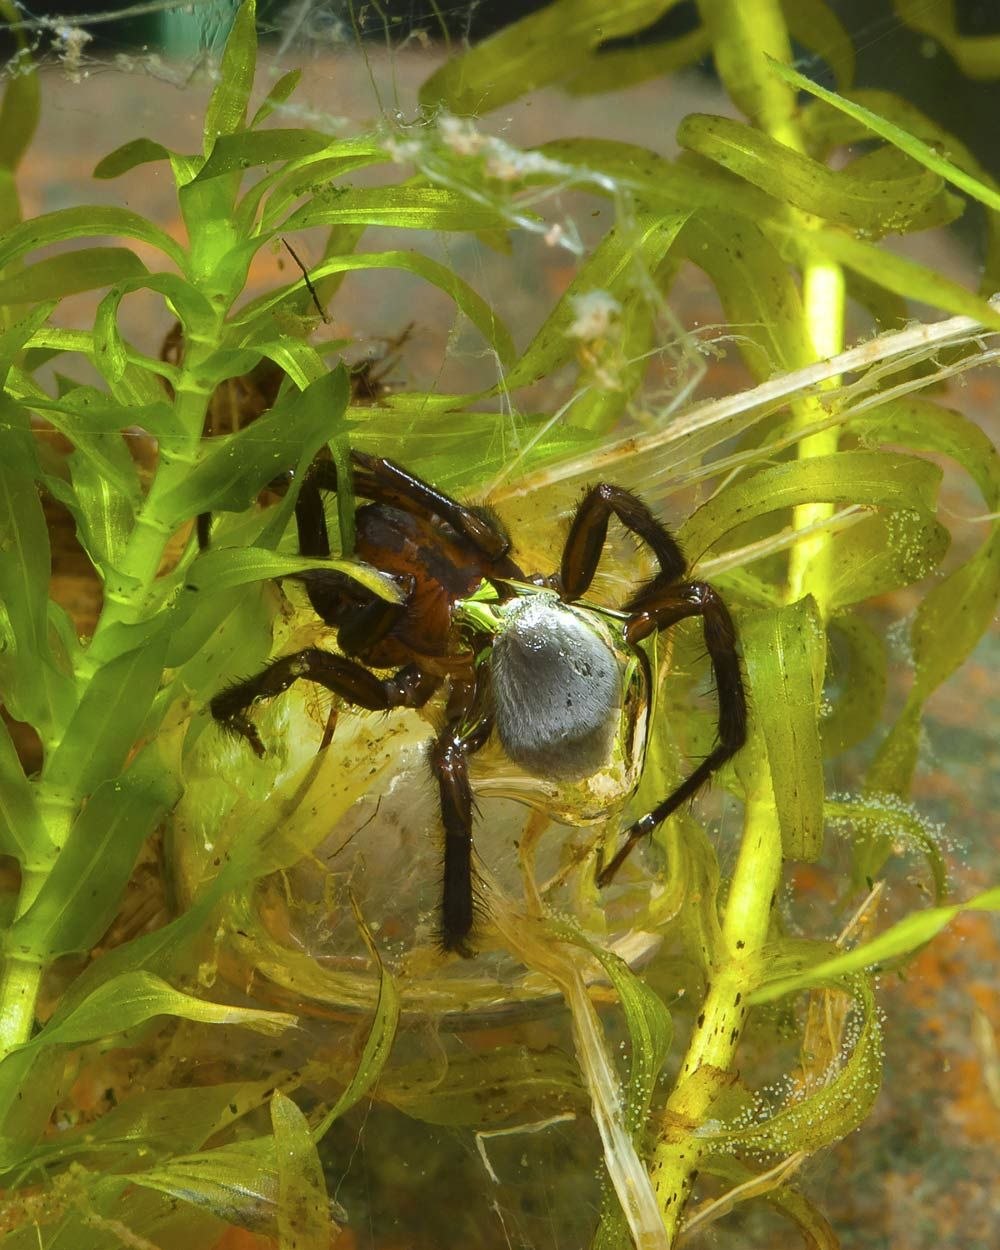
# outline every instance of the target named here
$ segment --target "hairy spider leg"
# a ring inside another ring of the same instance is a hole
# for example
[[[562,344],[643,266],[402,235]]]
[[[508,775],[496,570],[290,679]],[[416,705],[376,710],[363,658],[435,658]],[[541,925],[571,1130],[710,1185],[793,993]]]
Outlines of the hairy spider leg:
[[[625,841],[613,858],[597,875],[598,886],[609,884],[638,841],[649,834],[705,784],[712,775],[745,744],[747,733],[747,711],[745,691],[736,646],[736,631],[729,611],[716,591],[704,582],[689,581],[663,589],[648,588],[638,596],[634,612],[626,628],[626,639],[634,645],[654,632],[666,629],[686,618],[702,617],[704,638],[715,677],[719,711],[717,745],[688,778],[654,808],[631,825],[625,835]]]
[[[441,948],[468,957],[473,953],[467,941],[475,920],[475,906],[472,863],[473,799],[469,776],[469,758],[487,742],[493,727],[493,719],[483,708],[485,701],[482,682],[456,684],[449,699],[448,722],[431,747],[430,764],[438,783],[444,835],[444,853],[440,927],[438,936]]]
[[[392,461],[354,450],[350,455],[354,466],[352,483],[355,494],[375,502],[388,504],[424,517],[437,517],[445,521],[491,562],[510,563],[506,559],[511,545],[510,538],[496,517],[485,510],[467,506],[440,491]],[[333,460],[316,460],[308,473],[318,490],[333,492],[337,490],[337,471]],[[518,571],[512,566],[513,572],[497,571],[499,576],[518,576]]]
[[[563,549],[560,576],[563,598],[571,601],[581,598],[589,589],[597,569],[606,540],[609,521],[613,514],[630,531],[643,540],[652,549],[661,570],[641,594],[674,583],[686,573],[687,564],[679,545],[667,529],[640,499],[624,488],[602,481],[589,489],[577,508]]]
[[[316,647],[310,647],[275,660],[256,676],[233,685],[219,693],[210,702],[211,715],[226,729],[246,739],[258,757],[264,757],[265,747],[255,726],[245,713],[254,702],[279,696],[300,678],[320,685],[357,707],[377,711],[385,711],[399,707],[423,707],[440,684],[440,678],[423,672],[415,665],[407,665],[388,678],[380,678],[355,661]]]

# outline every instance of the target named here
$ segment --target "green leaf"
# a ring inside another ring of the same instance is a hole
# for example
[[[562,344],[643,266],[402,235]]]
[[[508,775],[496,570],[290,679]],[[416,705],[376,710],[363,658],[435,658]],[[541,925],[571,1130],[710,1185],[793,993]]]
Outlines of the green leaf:
[[[212,440],[203,457],[180,485],[161,499],[161,513],[173,526],[202,512],[216,510],[241,511],[248,507],[261,488],[283,471],[296,464],[305,453],[312,455],[340,429],[348,395],[347,371],[342,366],[277,405],[250,426],[231,436]]]
[[[423,83],[418,99],[425,108],[444,107],[459,115],[484,114],[540,87],[575,75],[579,69],[579,59],[601,44],[646,28],[675,6],[678,0],[622,0],[610,7],[605,0],[559,0],[478,43],[463,55],[451,57]]]
[[[949,532],[931,516],[914,510],[899,509],[864,517],[840,533],[832,536],[826,553],[817,555],[815,564],[821,569],[827,569],[824,598],[828,610],[834,611],[921,580],[934,570],[947,552],[950,542]],[[813,565],[808,564],[805,575],[807,582]]]
[[[234,133],[244,127],[248,102],[253,86],[257,54],[256,17],[255,0],[243,0],[233,22],[218,69],[217,83],[206,110],[204,128],[204,155],[209,159],[215,142],[220,136]]]
[[[15,922],[7,937],[7,951],[43,965],[61,955],[91,951],[113,920],[142,845],[160,817],[179,798],[180,790],[153,752],[146,752],[119,778],[101,783],[75,820],[56,861],[31,906]]]
[[[506,228],[507,223],[502,213],[491,205],[478,203],[459,193],[448,189],[407,186],[373,188],[331,188],[325,192],[318,192],[312,199],[290,215],[280,228],[283,233],[323,225],[359,224],[370,227],[387,226],[399,228],[456,231],[477,231]]]
[[[818,1090],[789,1103],[774,1114],[747,1127],[725,1132],[721,1143],[726,1149],[757,1154],[760,1150],[784,1157],[797,1150],[814,1152],[843,1138],[863,1122],[879,1094],[882,1072],[882,1035],[873,993],[866,979],[853,978],[850,986],[861,1014],[861,1026],[849,1055]],[[769,987],[750,992],[750,1002],[757,1003],[772,998]]]
[[[16,859],[23,869],[31,872],[43,869],[51,862],[52,848],[38,812],[34,788],[26,778],[5,723],[0,720],[0,854],[9,855]]]
[[[209,1138],[230,1130],[235,1122],[265,1103],[273,1088],[273,1081],[241,1081],[184,1088],[129,1091],[128,1097],[96,1120],[62,1132],[55,1138],[41,1143],[23,1159],[24,1164],[50,1164],[55,1161],[64,1162],[78,1157],[97,1158],[120,1169],[123,1161],[143,1162],[198,1149]]]
[[[993,329],[1000,329],[1000,313],[984,299],[932,269],[882,248],[833,230],[818,230],[809,232],[807,237],[799,230],[772,224],[768,228],[778,231],[795,251],[803,255],[824,256],[898,295],[956,314],[969,316]]]
[[[621,303],[646,296],[646,281],[667,255],[690,214],[686,209],[659,214],[642,213],[610,230],[587,258],[520,358],[504,377],[504,387],[511,389],[533,384],[571,359],[580,346],[580,341],[568,332],[578,318],[577,301],[595,292],[605,292]]]
[[[397,584],[378,571],[357,561],[300,557],[255,547],[227,548],[210,549],[200,554],[191,566],[186,579],[186,588],[191,591],[215,594],[237,587],[262,581],[295,576],[309,570],[329,570],[344,574],[388,602],[402,602],[402,593]]]
[[[805,336],[805,320],[798,288],[785,259],[758,225],[727,212],[703,211],[686,223],[678,241],[678,250],[708,275],[722,300],[727,322],[741,326],[739,349],[757,381],[764,381],[778,371],[791,371],[812,361],[812,351]],[[737,200],[741,193],[735,185],[728,194]]]
[[[399,993],[393,977],[385,967],[373,938],[356,904],[352,898],[355,919],[373,961],[378,970],[379,986],[374,1018],[358,1064],[348,1084],[334,1105],[312,1131],[313,1140],[318,1143],[336,1120],[365,1095],[376,1083],[384,1067],[395,1039],[399,1021],[400,1003]]]
[[[78,708],[58,746],[45,762],[43,778],[50,791],[75,801],[92,794],[102,782],[114,779],[118,775],[135,743],[162,677],[165,654],[169,639],[165,628],[147,634],[143,645],[119,655],[98,667],[88,683]]]
[[[291,161],[335,147],[336,141],[331,137],[315,131],[300,129],[275,129],[261,131],[247,130],[232,134],[223,134],[216,140],[209,157],[193,181],[202,182],[236,171],[241,171],[278,161]]]
[[[366,269],[391,268],[409,272],[431,283],[448,294],[495,351],[504,367],[510,366],[517,355],[509,331],[489,304],[448,267],[418,253],[398,251],[338,256],[309,269],[309,279],[313,284],[333,274]],[[231,324],[242,329],[244,341],[253,341],[274,315],[287,305],[298,303],[306,285],[304,280],[279,291],[257,299],[242,309]]]
[[[0,383],[4,380],[15,357],[43,324],[56,306],[57,301],[40,302],[40,304],[22,317],[0,328]]]
[[[13,260],[31,251],[75,238],[108,235],[139,239],[167,255],[179,268],[184,269],[186,260],[185,251],[168,235],[139,214],[113,206],[83,206],[59,210],[33,218],[7,231],[0,239],[0,269],[5,268]]]
[[[257,1137],[201,1152],[170,1158],[157,1166],[128,1174],[130,1182],[169,1195],[173,1199],[210,1212],[227,1223],[258,1232],[277,1231],[281,1217],[282,1173],[276,1154],[276,1140],[271,1137]],[[323,1247],[330,1245],[330,1235],[334,1230],[329,1209],[326,1214],[326,1237]],[[315,1216],[312,1211],[307,1226],[312,1231]],[[282,1244],[293,1250],[295,1241],[287,1241]],[[312,1240],[307,1245],[317,1244]]]
[[[132,529],[141,494],[137,467],[125,447],[121,435],[94,432],[80,439],[81,449],[73,452],[68,461],[72,484],[70,488],[61,479],[47,478],[48,487],[72,513],[76,522],[78,540],[105,581],[113,581],[123,560],[128,539]],[[102,452],[99,457],[93,453],[98,449]]]
[[[31,1041],[14,1053],[14,1057],[56,1045],[77,1045],[113,1036],[138,1027],[159,1016],[171,1016],[204,1024],[245,1026],[270,1036],[277,1035],[295,1024],[296,1017],[287,1013],[209,1002],[177,990],[161,978],[143,970],[123,973],[99,986],[70,1012],[57,1021],[50,1021]]]
[[[331,1222],[323,1167],[304,1115],[295,1103],[276,1089],[270,1106],[278,1180],[277,1226],[281,1245],[289,1250],[328,1250],[337,1229]]]
[[[962,904],[932,908],[909,915],[872,940],[842,954],[816,964],[800,975],[772,981],[755,990],[750,996],[753,1003],[767,1002],[812,986],[837,984],[867,968],[876,968],[912,954],[927,943],[961,913],[979,911],[1000,912],[1000,887],[981,894]]]
[[[34,303],[38,300],[57,300],[69,295],[111,285],[147,273],[146,268],[131,249],[111,247],[93,247],[60,254],[21,268],[6,278],[0,278],[0,304]]]
[[[626,1124],[634,1140],[641,1142],[654,1092],[671,1046],[673,1029],[670,1013],[661,999],[619,956],[593,942],[567,921],[549,920],[549,926],[556,937],[588,951],[602,966],[618,996],[630,1038],[628,1074],[624,1087]]]
[[[771,70],[783,81],[799,89],[806,91],[856,120],[897,147],[926,168],[944,178],[973,198],[994,210],[1000,210],[1000,192],[971,176],[940,153],[911,134],[860,105],[825,89],[785,65],[770,59]]]
[[[693,513],[681,530],[682,547],[693,558],[700,558],[731,530],[769,512],[812,502],[845,502],[916,511],[927,514],[932,512],[942,471],[925,460],[889,452],[851,451],[768,466],[744,481],[734,483]]]
[[[142,165],[171,159],[171,151],[159,143],[144,137],[141,137],[121,145],[99,161],[93,172],[93,177],[102,180],[113,179]]]
[[[860,617],[841,613],[830,620],[831,634],[828,655],[828,670],[833,688],[826,691],[830,704],[820,723],[823,752],[826,757],[835,757],[859,743],[875,731],[880,722],[887,684],[887,660],[883,635]]]
[[[853,81],[855,69],[855,53],[852,38],[826,0],[781,0],[781,8],[792,39],[817,57],[825,61],[832,71],[838,91],[846,91]]]
[[[903,232],[940,190],[943,182],[937,175],[916,165],[908,176],[884,178],[856,175],[844,170],[833,170],[756,129],[732,119],[692,113],[682,121],[677,136],[679,144],[716,163],[775,197],[831,222],[877,237],[890,232]]]
[[[281,105],[290,98],[300,82],[302,73],[302,69],[293,69],[285,73],[276,81],[259,107],[250,124],[251,128],[256,128],[264,121]]]
[[[28,149],[36,131],[40,114],[40,85],[38,72],[33,66],[27,49],[24,31],[18,25],[19,14],[17,9],[5,5],[4,10],[10,21],[19,44],[19,55],[6,60],[4,89],[0,101],[0,168],[14,173]]]
[[[824,825],[823,809],[824,781],[818,722],[826,645],[824,629],[813,600],[809,597],[791,605],[766,612],[748,614],[740,623],[754,727],[761,733],[766,749],[785,858],[813,861],[822,853]]]
[[[935,902],[941,903],[947,894],[947,869],[942,848],[943,828],[923,816],[917,808],[892,793],[867,792],[863,797],[832,799],[826,803],[826,816],[831,829],[843,832],[856,848],[865,849],[865,845],[877,841],[890,844],[897,855],[918,852],[924,856],[933,879]],[[857,873],[859,887],[865,887],[864,874]],[[864,856],[856,856],[859,862],[865,862]]]
[[[8,396],[0,394],[0,606],[0,666],[5,704],[13,717],[30,722],[46,740],[57,735],[76,698],[70,678],[57,670],[49,645],[48,628],[50,553],[47,526],[35,482],[40,475],[26,415]]]
[[[590,54],[580,53],[575,59],[575,68],[561,84],[562,89],[572,95],[593,95],[630,87],[653,78],[666,78],[702,60],[711,51],[711,38],[703,26],[675,38],[637,46],[602,49]]]
[[[762,1178],[737,1160],[717,1154],[701,1161],[700,1170],[714,1176],[721,1177],[731,1186],[725,1197],[731,1201],[762,1198],[794,1222],[802,1235],[805,1250],[841,1250],[841,1244],[834,1231],[820,1211],[809,1200],[785,1183],[761,1185],[773,1174],[769,1172]],[[702,1230],[700,1222],[696,1214],[690,1222],[690,1232],[695,1235]]]

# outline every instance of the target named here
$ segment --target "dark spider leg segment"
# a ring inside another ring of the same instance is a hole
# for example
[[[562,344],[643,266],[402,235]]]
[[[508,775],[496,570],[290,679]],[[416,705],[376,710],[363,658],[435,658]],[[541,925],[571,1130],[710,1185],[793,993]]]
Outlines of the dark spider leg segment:
[[[444,837],[444,857],[439,941],[442,948],[469,957],[473,953],[467,942],[475,917],[472,859],[473,798],[469,778],[469,756],[479,750],[489,738],[493,725],[492,717],[483,716],[468,723],[471,705],[476,696],[475,690],[466,684],[455,688],[449,702],[451,715],[447,724],[432,746],[430,754],[431,768],[438,782]]]
[[[478,510],[464,505],[444,494],[390,460],[370,456],[358,451],[352,451],[351,458],[354,463],[353,486],[355,494],[366,499],[398,507],[421,516],[441,518],[491,561],[504,561],[510,547],[510,540],[497,521]],[[336,464],[328,460],[317,460],[308,473],[317,501],[319,491],[335,492],[337,488]],[[308,506],[312,518],[314,505],[310,499]],[[309,552],[304,554],[329,554],[328,546],[325,552]],[[510,576],[520,576],[514,565]],[[303,482],[303,495],[307,489]]]
[[[626,628],[626,639],[634,645],[655,631],[665,629],[688,617],[701,616],[703,631],[716,682],[719,710],[717,746],[686,780],[651,811],[635,822],[626,832],[624,844],[597,876],[598,886],[608,885],[637,842],[647,835],[699,790],[709,777],[745,744],[747,729],[747,712],[745,692],[736,647],[736,632],[728,609],[713,588],[704,582],[684,582],[657,592],[649,588],[638,596],[638,608]]]
[[[230,687],[214,697],[209,704],[212,715],[225,728],[245,738],[259,758],[264,756],[265,748],[256,728],[246,713],[255,701],[274,697],[288,689],[296,681],[302,679],[321,685],[356,706],[371,710],[385,711],[397,707],[422,707],[440,683],[440,678],[421,673],[415,666],[407,666],[388,678],[381,679],[354,661],[318,648],[307,648],[276,660],[256,676]]]
[[[610,517],[614,514],[625,527],[644,541],[652,549],[661,571],[646,590],[665,586],[683,576],[688,566],[679,546],[666,528],[640,499],[622,487],[607,483],[598,483],[589,490],[577,508],[563,550],[561,566],[562,598],[572,601],[581,598],[589,588],[596,572],[606,539]]]

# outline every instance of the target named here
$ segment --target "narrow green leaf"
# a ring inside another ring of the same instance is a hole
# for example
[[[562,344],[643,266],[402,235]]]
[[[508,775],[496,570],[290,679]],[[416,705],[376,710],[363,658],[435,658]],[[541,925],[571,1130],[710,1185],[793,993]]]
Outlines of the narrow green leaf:
[[[993,210],[1000,210],[1000,193],[971,176],[933,148],[899,127],[860,105],[823,88],[789,67],[770,59],[771,70],[783,81],[820,99],[850,116],[903,151],[926,168],[944,178],[964,192]]]
[[[0,720],[0,854],[13,856],[24,869],[36,871],[46,866],[51,860],[51,843],[39,817],[34,789],[25,776],[6,725]]]
[[[80,1157],[97,1157],[120,1169],[123,1160],[132,1160],[137,1165],[154,1157],[172,1156],[199,1149],[208,1138],[231,1129],[235,1122],[264,1104],[273,1090],[273,1081],[240,1081],[189,1088],[131,1090],[128,1097],[96,1120],[62,1132],[53,1139],[40,1143],[23,1161],[25,1165],[64,1162]]]
[[[844,613],[832,617],[828,669],[832,688],[826,689],[830,704],[821,721],[820,727],[824,756],[835,757],[861,742],[877,728],[880,722],[887,684],[887,662],[884,637],[861,617]]]
[[[844,833],[856,849],[864,850],[875,841],[891,844],[896,855],[918,853],[924,856],[933,880],[935,903],[942,903],[947,893],[948,871],[943,852],[944,828],[927,818],[914,806],[893,793],[868,791],[860,798],[845,797],[828,800],[825,811],[831,830]],[[865,886],[864,874],[858,873],[858,887]],[[864,855],[855,858],[864,863]]]
[[[686,209],[657,214],[640,213],[626,224],[618,225],[608,232],[587,258],[520,358],[506,374],[503,385],[510,389],[533,384],[571,359],[580,346],[580,339],[570,334],[571,327],[579,319],[578,300],[595,292],[608,294],[620,303],[636,297],[644,298],[649,273],[654,272],[669,252],[690,214]]]
[[[66,296],[107,286],[146,272],[146,268],[131,249],[94,247],[60,254],[21,268],[0,280],[0,304],[14,305],[62,298]]]
[[[838,91],[845,91],[850,88],[854,77],[856,59],[852,38],[826,0],[781,0],[781,9],[793,40],[827,63],[833,73]]]
[[[321,225],[359,224],[370,227],[387,226],[400,228],[457,231],[477,231],[506,228],[507,224],[502,212],[488,204],[476,203],[460,193],[442,188],[396,186],[380,188],[333,188],[317,194],[288,218],[280,228],[284,233]]]
[[[53,867],[30,908],[17,919],[8,934],[7,951],[42,964],[62,955],[90,951],[112,922],[141,847],[163,813],[178,799],[180,791],[154,754],[147,752],[119,778],[101,783],[77,817]]]
[[[824,819],[823,815],[824,781],[818,721],[826,645],[825,633],[813,599],[807,598],[786,607],[747,615],[740,624],[753,720],[765,744],[781,832],[783,852],[786,858],[811,861],[819,857],[823,847]]]
[[[763,514],[809,502],[846,502],[932,513],[942,471],[926,460],[888,452],[852,451],[769,466],[746,480],[733,484],[695,511],[682,528],[682,546],[691,558],[699,558],[728,532]]]
[[[341,366],[298,393],[279,403],[253,424],[234,435],[213,440],[201,461],[180,485],[161,501],[162,515],[175,525],[202,512],[214,510],[243,511],[266,483],[295,464],[306,451],[313,454],[340,429],[348,395],[347,371]]]
[[[335,145],[336,141],[330,136],[314,131],[302,129],[275,129],[261,131],[249,130],[220,135],[213,146],[211,154],[193,181],[203,182],[236,171],[241,171],[278,161],[288,162],[323,151]]]
[[[385,967],[371,933],[352,897],[352,906],[357,924],[379,976],[378,996],[373,1021],[358,1064],[349,1082],[333,1106],[312,1131],[313,1141],[318,1143],[336,1120],[340,1117],[375,1085],[385,1065],[394,1042],[399,1022],[400,1000],[398,989],[392,975]]]
[[[33,218],[7,231],[0,240],[0,269],[4,268],[14,259],[34,250],[71,239],[107,235],[134,238],[149,244],[165,254],[183,270],[186,260],[185,252],[171,237],[140,215],[129,210],[110,206],[84,206],[59,210]]]
[[[12,173],[16,170],[28,149],[36,131],[40,114],[40,85],[38,71],[32,64],[26,45],[24,33],[18,26],[18,10],[5,5],[4,9],[11,20],[15,35],[20,45],[19,54],[7,61],[4,87],[0,101],[0,167]]]
[[[940,45],[954,61],[964,75],[970,78],[993,81],[1000,75],[1000,36],[994,33],[995,28],[986,23],[982,27],[983,33],[978,33],[975,19],[966,26],[960,25],[960,16],[963,12],[954,0],[935,5],[928,5],[919,0],[894,0],[893,15],[914,30]],[[964,33],[969,29],[976,33]]]
[[[70,678],[56,670],[48,639],[48,583],[50,572],[50,553],[47,526],[35,482],[40,473],[26,414],[5,395],[0,394],[0,606],[0,665],[5,703],[14,717],[31,722],[44,738],[54,735],[71,708],[75,697]]]
[[[128,142],[117,148],[100,160],[93,171],[93,177],[102,180],[114,179],[135,168],[145,164],[154,163],[170,159],[172,155],[171,151],[158,142],[143,137]]]
[[[809,1200],[785,1183],[761,1189],[758,1175],[742,1163],[717,1153],[701,1161],[701,1170],[711,1175],[723,1178],[733,1188],[728,1191],[727,1197],[752,1199],[761,1198],[794,1221],[803,1237],[805,1250],[842,1250],[841,1244],[834,1231],[820,1211]]]
[[[283,74],[274,84],[257,110],[250,124],[251,128],[255,128],[268,118],[273,112],[289,99],[297,87],[302,75],[302,69],[293,69]]]
[[[985,892],[962,904],[932,908],[909,915],[869,942],[815,965],[800,975],[773,981],[754,990],[749,999],[755,1003],[768,1002],[809,987],[838,983],[866,969],[878,967],[912,954],[935,936],[961,913],[979,911],[1000,912],[1000,887]]]
[[[843,1138],[863,1122],[879,1094],[882,1072],[882,1034],[873,992],[866,979],[857,977],[849,984],[862,1017],[859,1031],[849,1055],[820,1088],[788,1104],[764,1120],[723,1134],[726,1148],[744,1152],[766,1151],[783,1157],[799,1149],[812,1153]],[[750,992],[750,1002],[757,1003],[771,998],[770,987]]]
[[[41,303],[23,316],[0,329],[0,383],[5,379],[14,358],[44,323],[57,305],[57,301],[48,301]]]
[[[843,170],[833,170],[748,125],[729,118],[690,113],[681,123],[677,136],[680,145],[716,163],[775,197],[807,212],[875,238],[890,232],[903,232],[940,190],[943,182],[937,175],[916,165],[911,175],[885,179],[855,175]]]
[[[646,28],[675,6],[678,0],[621,0],[611,7],[603,0],[559,0],[480,42],[462,56],[451,57],[422,84],[419,99],[424,108],[444,107],[458,114],[483,114],[540,87],[574,75],[579,70],[578,58],[606,42]]]
[[[337,571],[351,578],[367,589],[389,602],[402,602],[402,593],[397,584],[378,571],[356,561],[332,559],[311,559],[254,547],[210,549],[200,554],[190,567],[185,586],[191,591],[215,594],[236,587],[284,577],[292,577],[309,570]]]
[[[489,304],[448,267],[416,252],[385,251],[377,253],[338,256],[309,269],[309,279],[313,284],[333,274],[366,269],[391,268],[409,272],[431,283],[449,295],[496,352],[502,364],[509,367],[517,355],[509,331]],[[298,303],[306,287],[304,280],[254,301],[242,309],[232,324],[241,327],[245,339],[252,340],[263,326],[286,305]]]
[[[161,679],[168,640],[166,628],[149,634],[143,646],[117,656],[99,667],[89,682],[78,708],[57,748],[46,760],[42,776],[53,791],[76,801],[93,793],[102,782],[113,779],[118,775],[135,743]]]
[[[272,1097],[270,1107],[278,1180],[277,1226],[282,1250],[328,1250],[337,1226],[331,1226],[330,1214],[323,1168],[305,1116],[295,1103],[277,1089]]]
[[[828,610],[834,611],[921,580],[936,568],[947,552],[950,542],[949,532],[933,517],[915,510],[897,509],[865,516],[849,528],[831,538],[826,558],[829,562],[824,597]],[[819,567],[826,567],[823,556],[817,556]],[[806,578],[812,565],[807,565]]]
[[[219,64],[217,83],[206,110],[204,129],[204,155],[209,158],[217,137],[234,133],[244,127],[248,102],[253,86],[257,56],[256,11],[255,0],[244,0],[236,14]]]
[[[274,1137],[256,1137],[196,1153],[170,1158],[157,1166],[128,1174],[131,1183],[167,1194],[173,1199],[211,1213],[227,1223],[258,1233],[277,1233],[279,1226],[280,1196],[282,1192],[281,1176]],[[335,1231],[329,1209],[326,1214],[326,1247],[330,1242],[330,1234]],[[295,1241],[282,1241],[282,1250],[294,1250]],[[333,1207],[337,1215],[343,1214],[339,1207]],[[313,1216],[306,1227],[313,1228]],[[317,1245],[312,1239],[307,1245]]]
[[[628,88],[652,78],[666,78],[702,60],[711,51],[711,38],[703,26],[672,39],[623,48],[600,49],[590,54],[581,53],[575,58],[576,66],[561,84],[562,89],[572,95],[590,95]]]
[[[727,322],[741,326],[739,349],[756,380],[763,381],[779,371],[791,371],[812,361],[812,353],[804,333],[805,320],[799,292],[787,262],[760,227],[729,212],[706,210],[688,220],[678,238],[678,250],[709,276],[723,303]],[[742,193],[734,185],[727,194],[737,201]]]
[[[172,1016],[204,1024],[245,1026],[268,1035],[277,1035],[295,1024],[296,1017],[286,1013],[205,1001],[176,989],[161,978],[143,970],[123,973],[99,986],[73,1010],[57,1022],[52,1020],[20,1051],[29,1052],[56,1045],[77,1045],[123,1033],[159,1016]]]
[[[76,522],[77,536],[96,569],[106,581],[113,582],[121,565],[140,499],[139,473],[119,434],[102,434],[95,432],[79,439],[83,449],[74,451],[68,459],[72,485],[55,478],[46,479],[48,488],[72,513]],[[103,465],[111,465],[112,473],[103,471]],[[93,453],[98,446],[101,452],[99,460]]]
[[[824,229],[809,232],[807,238],[799,231],[770,224],[768,229],[777,230],[796,251],[825,256],[896,294],[959,315],[967,315],[993,329],[1000,329],[1000,313],[983,298],[934,270],[907,258],[837,231]]]

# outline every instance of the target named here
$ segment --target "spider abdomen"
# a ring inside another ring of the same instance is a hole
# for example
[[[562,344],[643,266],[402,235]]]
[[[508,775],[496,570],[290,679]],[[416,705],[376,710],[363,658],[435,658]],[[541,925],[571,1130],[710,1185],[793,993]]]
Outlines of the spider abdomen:
[[[507,755],[532,775],[577,780],[592,775],[607,763],[618,727],[623,696],[621,668],[609,641],[577,610],[541,593],[514,602],[505,616],[504,628],[493,643],[492,674],[497,733]]]

